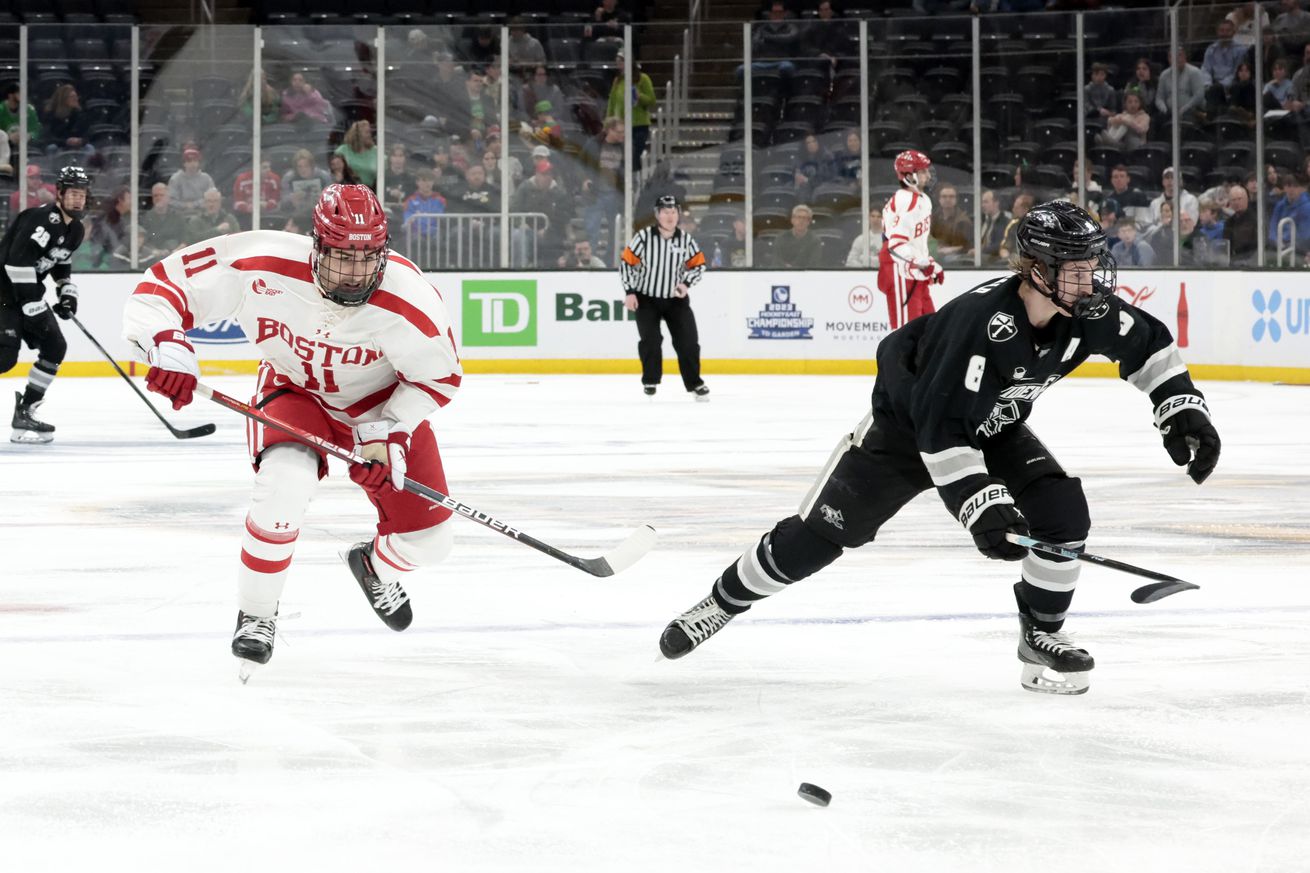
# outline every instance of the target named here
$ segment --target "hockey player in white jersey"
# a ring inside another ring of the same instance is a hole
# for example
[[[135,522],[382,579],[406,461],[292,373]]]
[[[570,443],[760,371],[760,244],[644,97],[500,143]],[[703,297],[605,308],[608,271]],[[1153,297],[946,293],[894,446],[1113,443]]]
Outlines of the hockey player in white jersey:
[[[126,305],[124,336],[150,365],[146,384],[180,409],[191,401],[200,369],[185,330],[224,319],[236,319],[261,356],[253,405],[275,418],[354,451],[371,462],[350,467],[350,478],[363,488],[379,514],[375,537],[349,548],[346,563],[378,616],[391,630],[405,630],[413,616],[401,579],[412,570],[441,561],[450,551],[449,510],[401,489],[405,476],[447,492],[441,459],[428,417],[451,399],[461,382],[462,370],[443,299],[413,264],[389,250],[386,216],[372,191],[361,185],[331,185],[323,191],[314,211],[312,237],[273,231],[254,231],[213,238],[181,250],[148,269]],[[257,473],[238,565],[238,619],[231,652],[243,661],[243,679],[251,665],[267,663],[272,654],[278,607],[303,519],[319,480],[328,473],[325,454],[252,421],[247,428],[249,455]]]
[[[890,325],[893,330],[911,319],[936,311],[928,287],[944,282],[944,269],[930,256],[928,248],[932,218],[932,205],[927,193],[932,182],[932,162],[926,155],[916,150],[907,150],[897,155],[893,164],[901,187],[887,202],[883,209],[884,243],[879,255],[878,287],[888,298]]]

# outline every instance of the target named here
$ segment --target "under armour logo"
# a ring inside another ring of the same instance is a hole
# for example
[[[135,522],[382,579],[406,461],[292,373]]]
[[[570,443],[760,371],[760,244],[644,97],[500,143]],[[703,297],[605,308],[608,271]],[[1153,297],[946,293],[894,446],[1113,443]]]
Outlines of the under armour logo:
[[[277,530],[287,530],[291,528],[290,523],[286,522],[277,522],[273,524],[273,528]]]
[[[825,504],[819,507],[825,521],[840,530],[844,530],[844,517],[842,511],[831,507]]]

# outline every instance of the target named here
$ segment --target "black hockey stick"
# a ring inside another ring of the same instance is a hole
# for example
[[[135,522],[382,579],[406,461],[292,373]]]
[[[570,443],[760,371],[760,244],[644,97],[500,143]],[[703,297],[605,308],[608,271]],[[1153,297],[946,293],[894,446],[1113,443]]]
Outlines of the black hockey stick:
[[[597,558],[580,558],[543,542],[471,506],[462,503],[432,488],[407,477],[404,481],[404,490],[418,495],[449,509],[454,513],[505,535],[551,557],[598,577],[612,576],[635,563],[654,546],[656,535],[652,526],[643,525],[612,550]],[[318,448],[331,455],[352,464],[368,464],[367,460],[357,454],[272,417],[252,406],[199,383],[196,387],[196,392],[233,411],[291,436],[302,443]]]
[[[1158,580],[1154,583],[1138,588],[1131,592],[1130,597],[1136,603],[1151,603],[1182,591],[1199,589],[1200,586],[1171,576],[1093,554],[1077,551],[1021,535],[1011,533],[1006,536],[1008,541],[1032,550],[1056,556],[1085,561],[1123,572]]]
[[[173,426],[153,405],[132,379],[119,365],[113,357],[94,337],[74,314],[70,319],[110,363],[155,415],[177,439],[188,439],[206,436],[215,433],[215,426],[212,422],[189,429],[180,429]]]

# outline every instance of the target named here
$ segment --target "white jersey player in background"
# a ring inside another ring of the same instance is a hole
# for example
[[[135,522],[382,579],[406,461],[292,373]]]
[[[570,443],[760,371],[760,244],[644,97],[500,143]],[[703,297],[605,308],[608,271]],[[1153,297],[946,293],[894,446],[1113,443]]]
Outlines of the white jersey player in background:
[[[878,287],[888,298],[890,325],[893,330],[914,318],[936,311],[929,290],[930,284],[942,284],[945,270],[930,256],[928,246],[932,220],[932,205],[927,193],[933,180],[931,160],[921,152],[910,149],[897,155],[893,164],[901,187],[887,202],[883,209],[884,243],[879,255]]]
[[[235,318],[262,357],[253,404],[267,414],[369,458],[369,465],[351,465],[350,478],[364,488],[379,515],[375,538],[351,547],[345,559],[378,616],[393,630],[405,630],[413,614],[400,580],[406,573],[444,559],[451,547],[448,510],[401,489],[405,476],[447,492],[441,459],[428,416],[447,403],[460,385],[462,371],[444,302],[413,264],[389,250],[386,216],[372,191],[361,185],[331,185],[323,191],[314,211],[312,238],[283,232],[254,231],[213,238],[181,250],[148,269],[125,307],[124,335],[150,364],[147,387],[170,398],[176,410],[191,402],[199,373],[196,355],[184,332],[192,327]],[[247,428],[250,457],[257,472],[238,567],[238,619],[231,650],[243,662],[243,673],[271,658],[279,603],[308,504],[327,469],[325,454],[252,421]]]

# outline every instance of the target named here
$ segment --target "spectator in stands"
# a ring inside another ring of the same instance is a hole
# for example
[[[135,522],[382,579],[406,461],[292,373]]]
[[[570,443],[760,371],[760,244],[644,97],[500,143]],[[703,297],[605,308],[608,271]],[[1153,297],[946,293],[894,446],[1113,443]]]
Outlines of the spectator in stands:
[[[404,144],[398,143],[389,148],[385,178],[386,191],[384,201],[388,207],[403,206],[407,199],[416,189],[416,175],[409,169],[409,156]]]
[[[833,157],[832,168],[832,178],[845,182],[853,186],[858,186],[861,177],[862,141],[860,133],[857,129],[851,129],[846,132],[844,149]]]
[[[1106,117],[1107,127],[1096,136],[1096,142],[1105,145],[1116,145],[1125,150],[1135,149],[1146,142],[1151,124],[1151,117],[1145,112],[1139,93],[1130,92],[1125,95],[1123,111]]]
[[[1106,202],[1113,200],[1113,211],[1121,217],[1125,216],[1139,218],[1149,215],[1149,201],[1144,192],[1133,185],[1127,168],[1123,163],[1113,167],[1110,175],[1111,189],[1106,198]]]
[[[1240,4],[1227,14],[1226,20],[1232,23],[1235,29],[1233,38],[1234,42],[1246,48],[1253,48],[1255,41],[1255,15],[1258,7],[1261,18],[1262,32],[1272,34],[1269,16],[1266,10],[1255,0],[1250,0]]]
[[[1247,125],[1253,128],[1255,124],[1257,102],[1251,62],[1244,59],[1238,66],[1233,85],[1229,93],[1228,114],[1244,119]]]
[[[491,26],[483,26],[476,28],[473,38],[462,42],[462,60],[466,62],[466,67],[476,68],[479,73],[500,54],[500,41],[498,28]]]
[[[560,256],[556,264],[561,268],[574,270],[583,269],[605,269],[607,266],[604,261],[594,255],[590,240],[581,239],[574,242],[571,255],[567,253]]]
[[[876,269],[878,265],[877,260],[883,241],[882,211],[880,205],[871,207],[869,218],[869,229],[867,233],[857,235],[852,243],[846,259],[845,266],[853,268]]]
[[[1186,46],[1179,46],[1175,52],[1173,66],[1163,72],[1160,77],[1156,95],[1156,110],[1164,116],[1172,117],[1173,105],[1173,79],[1178,78],[1178,96],[1181,116],[1185,118],[1193,114],[1204,112],[1206,96],[1206,85],[1205,74],[1195,66],[1188,62]]]
[[[1232,86],[1238,65],[1245,57],[1248,48],[1233,41],[1233,37],[1236,29],[1232,21],[1223,18],[1216,26],[1217,39],[1206,48],[1201,69],[1210,84],[1207,99],[1210,111],[1215,114],[1226,104],[1228,92]]]
[[[622,71],[625,56],[620,52],[615,59],[620,71],[612,83],[605,116],[624,118],[629,107],[633,108],[631,121],[633,161],[632,173],[640,172],[642,165],[642,155],[649,141],[651,117],[657,106],[654,85],[649,75],[643,72],[638,61],[634,58],[632,64],[637,84],[630,88],[626,86]]]
[[[1076,159],[1073,165],[1073,178],[1069,198],[1073,202],[1078,202],[1078,178],[1081,170],[1083,177],[1083,186],[1086,201],[1078,204],[1094,215],[1099,215],[1105,196],[1102,186],[1093,176],[1093,166],[1089,163],[1083,168]]]
[[[1133,218],[1120,218],[1117,226],[1118,240],[1111,248],[1111,253],[1120,267],[1149,267],[1155,265],[1155,251],[1145,240],[1137,240],[1137,227]]]
[[[458,212],[467,213],[489,214],[499,211],[499,189],[489,183],[484,169],[480,162],[467,167],[464,173],[464,183],[452,197],[448,197],[448,206],[453,201],[458,202]]]
[[[187,219],[186,231],[189,243],[194,243],[217,236],[236,232],[240,230],[240,225],[235,215],[225,210],[221,193],[217,189],[211,188],[203,194],[203,205],[199,212]]]
[[[795,71],[795,65],[789,58],[794,56],[800,35],[796,24],[790,20],[785,4],[780,0],[774,0],[769,7],[768,19],[762,23],[758,22],[752,26],[752,72],[777,71],[784,79],[789,79]],[[742,66],[737,67],[737,78],[741,78]]]
[[[537,65],[532,74],[519,91],[518,109],[523,121],[531,118],[535,107],[542,101],[548,101],[553,108],[566,106],[564,94],[558,86],[550,80],[547,68],[543,65]]]
[[[1118,95],[1114,88],[1107,83],[1108,67],[1102,63],[1093,63],[1090,76],[1090,81],[1085,87],[1084,99],[1086,115],[1091,118],[1109,119],[1118,109]]]
[[[277,90],[268,82],[267,71],[261,68],[261,120],[263,124],[270,124],[277,123],[281,117],[281,97]],[[253,117],[254,70],[252,70],[238,98],[238,103],[244,116],[248,119]]]
[[[322,189],[333,183],[329,173],[317,167],[313,153],[306,149],[300,149],[293,156],[293,167],[284,174],[281,184],[282,198],[280,207],[283,211],[297,215],[308,215],[317,201]],[[338,158],[343,164],[345,160]]]
[[[1144,231],[1142,238],[1163,261],[1167,265],[1172,263],[1174,210],[1172,202],[1166,202],[1161,205],[1157,220]]]
[[[1002,242],[998,250],[999,257],[1004,261],[1008,261],[1017,256],[1017,229],[1023,218],[1032,208],[1035,202],[1034,196],[1027,192],[1021,192],[1016,197],[1013,203],[1011,219],[1005,229]]]
[[[161,182],[153,185],[151,189],[152,208],[140,217],[140,225],[145,233],[145,247],[164,256],[179,248],[184,240],[184,218],[171,206],[169,185]]]
[[[89,153],[94,150],[86,142],[87,124],[80,105],[80,98],[75,87],[67,82],[56,87],[44,106],[43,135],[42,139],[49,154],[67,150],[84,150]]]
[[[201,169],[202,154],[194,145],[188,144],[183,151],[183,168],[173,173],[168,183],[172,207],[185,216],[192,215],[200,211],[203,203],[205,192],[215,187],[212,177]]]
[[[1299,172],[1287,172],[1280,177],[1280,186],[1284,195],[1275,205],[1269,220],[1268,241],[1275,247],[1288,244],[1291,233],[1285,230],[1280,234],[1278,224],[1285,218],[1292,219],[1294,226],[1294,237],[1295,247],[1298,252],[1310,251],[1310,197],[1307,193],[1307,178]]]
[[[328,158],[328,171],[332,184],[362,184],[344,157],[338,153],[334,153]]]
[[[515,227],[512,238],[515,257],[514,264],[521,267],[553,263],[562,247],[569,220],[572,214],[572,200],[554,178],[554,169],[550,160],[540,159],[535,162],[533,175],[518,186],[511,199],[510,211],[519,214],[541,214],[546,217],[543,225],[539,219],[522,223]]]
[[[1298,121],[1310,120],[1310,44],[1307,45],[1302,53],[1302,65],[1292,77],[1292,105],[1289,110],[1296,114]]]
[[[310,124],[332,124],[334,115],[331,105],[307,79],[303,73],[297,72],[292,74],[289,85],[282,93],[280,112],[282,122],[305,125]]]
[[[562,149],[564,145],[562,126],[555,117],[553,104],[547,100],[541,100],[534,107],[533,121],[530,125],[526,123],[520,125],[520,131],[524,139],[530,142],[547,146],[552,149]]]
[[[436,236],[439,226],[439,220],[432,218],[424,218],[418,216],[432,216],[446,213],[447,202],[445,198],[435,191],[436,175],[431,169],[422,168],[415,175],[416,191],[408,196],[403,202],[402,228],[406,234],[422,238],[429,241]]]
[[[1111,198],[1102,207],[1098,216],[1101,226],[1107,236],[1108,245],[1112,246],[1118,238],[1118,224],[1120,217],[1114,211],[1118,204]]]
[[[1162,175],[1162,193],[1151,202],[1150,211],[1152,220],[1158,221],[1162,204],[1166,202],[1173,202],[1175,191],[1175,175],[1173,167],[1166,167]],[[1198,220],[1199,204],[1195,195],[1183,190],[1180,196],[1181,210],[1189,215],[1194,223]]]
[[[1306,44],[1310,42],[1310,12],[1306,12],[1301,5],[1301,0],[1280,0],[1279,5],[1282,12],[1273,19],[1272,28],[1289,54],[1298,55],[1302,53]]]
[[[1180,214],[1180,266],[1204,263],[1197,258],[1198,251],[1197,239],[1200,235],[1198,222],[1185,212]],[[1198,246],[1203,249],[1207,245],[1203,239]]]
[[[589,139],[583,149],[583,159],[586,170],[580,186],[581,199],[584,206],[583,218],[587,238],[596,245],[608,235],[609,225],[615,215],[622,211],[624,144],[624,126],[621,118],[606,118],[602,139]]]
[[[470,137],[474,130],[485,129],[489,119],[497,118],[494,101],[485,91],[486,79],[480,72],[471,72],[464,82],[464,94],[461,102],[450,119],[449,127],[453,136]]]
[[[454,131],[454,120],[463,116],[463,107],[466,101],[466,76],[456,63],[453,55],[448,49],[440,48],[433,53],[436,75],[430,86],[424,83],[432,112],[424,120],[424,127],[434,133],[449,135]]]
[[[733,221],[733,235],[727,239],[724,245],[723,258],[727,265],[735,269],[747,267],[746,246],[747,233],[745,218],[735,217]]]
[[[361,183],[371,188],[375,185],[377,173],[377,151],[370,122],[362,119],[353,123],[345,133],[342,144],[333,152],[343,157]]]
[[[43,182],[41,167],[33,162],[26,165],[27,187],[27,199],[20,204],[20,193],[17,189],[11,193],[9,200],[10,216],[15,216],[21,210],[54,203],[57,198],[56,188],[52,185]]]
[[[413,28],[408,31],[406,38],[406,47],[403,54],[398,60],[404,65],[421,64],[431,57],[432,50],[431,41],[427,33],[419,28]]]
[[[1138,59],[1135,65],[1133,77],[1124,88],[1123,95],[1125,99],[1128,93],[1137,93],[1140,99],[1142,107],[1148,110],[1154,106],[1157,90],[1152,67],[1148,59],[1143,57]]]
[[[263,215],[269,215],[278,211],[281,201],[281,179],[271,169],[269,160],[262,160],[260,166],[260,207]],[[249,216],[253,211],[254,189],[254,177],[251,170],[246,170],[236,177],[233,187],[233,210],[240,216]]]
[[[836,20],[833,4],[830,0],[820,0],[817,7],[817,17],[806,28],[805,33],[807,54],[827,62],[828,72],[834,72],[841,59],[851,57],[853,53],[848,24]]]
[[[1223,245],[1225,221],[1221,219],[1221,209],[1216,202],[1207,198],[1201,198],[1199,206],[1200,219],[1195,228],[1192,245],[1195,264],[1201,265],[1219,265],[1217,256],[1219,248]],[[1186,224],[1182,229],[1186,230]]]
[[[130,189],[123,185],[109,198],[91,223],[87,253],[91,257],[94,269],[109,269],[130,265],[130,238],[133,204]]]
[[[1285,109],[1290,112],[1293,104],[1294,90],[1289,74],[1289,64],[1281,59],[1273,65],[1273,79],[1265,84],[1263,94],[1263,106],[1266,111]]]
[[[809,134],[804,139],[802,146],[795,159],[793,170],[794,185],[797,198],[800,202],[811,202],[816,187],[827,181],[832,170],[832,158],[814,134]]]
[[[11,157],[11,146],[8,137],[4,135],[0,135],[0,177],[4,177],[7,182],[13,178],[14,174],[14,170]]]
[[[528,32],[525,21],[518,15],[508,20],[509,39],[508,44],[509,63],[513,72],[545,63],[547,59],[544,48],[539,40]]]
[[[810,231],[813,213],[810,207],[804,204],[797,204],[791,211],[791,230],[781,234],[775,239],[773,247],[773,266],[785,269],[813,269],[824,266],[822,244]]]
[[[1229,207],[1232,213],[1224,222],[1223,237],[1230,242],[1231,264],[1250,263],[1257,252],[1257,224],[1255,212],[1249,208],[1249,198],[1246,188],[1242,185],[1232,185],[1229,191]]]
[[[1002,208],[1001,202],[993,190],[985,189],[980,197],[982,262],[986,265],[1000,259],[999,250],[1004,240],[1005,232],[1012,217],[1010,213]]]
[[[583,32],[585,40],[594,40],[609,37],[623,38],[623,25],[631,23],[631,16],[625,11],[618,8],[617,0],[601,0],[600,5],[594,10],[591,22],[586,25]]]
[[[973,221],[958,206],[958,190],[953,184],[943,184],[936,190],[937,206],[931,220],[931,238],[937,242],[937,261],[956,265],[966,261],[965,253],[973,248]],[[968,259],[971,264],[973,258]]]
[[[432,168],[436,177],[436,190],[446,196],[448,201],[452,199],[451,192],[458,192],[465,183],[464,171],[455,167],[451,161],[449,146],[444,143],[438,143],[433,146],[432,163]]]
[[[10,82],[5,87],[5,99],[0,105],[0,131],[7,133],[12,150],[16,154],[18,150],[21,115],[20,108],[21,89],[18,82]],[[27,131],[29,142],[40,140],[41,126],[35,107],[29,104],[27,108]]]

